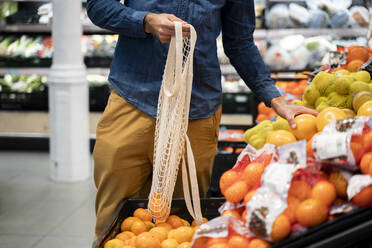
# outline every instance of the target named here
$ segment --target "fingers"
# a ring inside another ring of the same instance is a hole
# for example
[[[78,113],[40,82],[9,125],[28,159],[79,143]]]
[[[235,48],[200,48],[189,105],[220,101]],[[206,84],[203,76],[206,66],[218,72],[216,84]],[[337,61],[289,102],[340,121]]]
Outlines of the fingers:
[[[302,114],[310,114],[316,116],[318,115],[318,112],[316,110],[312,109],[302,106],[296,106],[296,111],[295,116]]]
[[[296,127],[296,123],[294,119],[294,115],[292,115],[287,118],[289,124],[292,129],[296,129],[297,125]]]

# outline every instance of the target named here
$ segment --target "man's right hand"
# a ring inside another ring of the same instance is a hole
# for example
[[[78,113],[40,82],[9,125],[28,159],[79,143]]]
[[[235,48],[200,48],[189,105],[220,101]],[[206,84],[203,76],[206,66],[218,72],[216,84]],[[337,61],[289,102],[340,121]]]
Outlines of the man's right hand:
[[[182,28],[183,36],[188,37],[190,36],[190,28],[188,24],[184,21],[171,14],[157,14],[149,13],[145,18],[145,31],[146,33],[150,33],[154,35],[163,43],[169,43],[171,39],[172,35],[173,37],[175,33],[175,27],[173,22],[176,21],[183,23]]]

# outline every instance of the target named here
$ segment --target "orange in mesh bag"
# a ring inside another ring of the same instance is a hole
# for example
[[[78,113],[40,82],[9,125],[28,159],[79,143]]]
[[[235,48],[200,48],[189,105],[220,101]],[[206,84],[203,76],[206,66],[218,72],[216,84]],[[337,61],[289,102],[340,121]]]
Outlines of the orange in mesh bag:
[[[195,163],[190,143],[187,134],[189,115],[189,111],[192,87],[193,75],[193,56],[197,36],[194,28],[190,24],[190,38],[182,38],[182,24],[175,21],[175,35],[172,39],[170,45],[161,87],[159,95],[158,108],[156,123],[154,149],[154,156],[153,175],[151,191],[149,197],[148,209],[152,217],[158,222],[165,221],[169,215],[171,206],[172,197],[177,177],[179,164],[182,162],[182,178],[186,204],[189,212],[199,225],[202,223],[198,185],[196,176]],[[190,191],[188,179],[188,173],[190,180],[192,198],[190,195]],[[189,172],[186,168],[186,160],[187,162]]]

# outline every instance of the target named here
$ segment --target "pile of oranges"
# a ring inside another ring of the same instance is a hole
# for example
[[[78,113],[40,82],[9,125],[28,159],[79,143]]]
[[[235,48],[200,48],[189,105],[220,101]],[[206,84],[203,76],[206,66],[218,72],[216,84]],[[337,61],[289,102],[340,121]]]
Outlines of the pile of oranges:
[[[117,234],[114,239],[107,242],[104,246],[104,248],[191,248],[191,243],[190,243],[195,232],[199,227],[193,221],[191,225],[188,221],[174,215],[169,216],[166,222],[158,223],[153,223],[152,218],[148,211],[142,208],[139,208],[134,211],[133,216],[126,218],[121,225],[121,233]],[[204,218],[203,221],[207,222],[208,220]]]

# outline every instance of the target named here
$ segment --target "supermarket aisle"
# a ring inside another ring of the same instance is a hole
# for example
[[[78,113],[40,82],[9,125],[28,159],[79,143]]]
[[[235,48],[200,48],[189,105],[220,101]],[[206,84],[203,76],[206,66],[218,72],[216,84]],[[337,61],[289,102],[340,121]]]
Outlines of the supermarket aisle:
[[[95,218],[94,213],[94,204],[95,188],[91,179],[85,182],[69,184],[62,183],[58,184],[49,180],[48,175],[48,153],[24,152],[0,152],[0,248],[47,248],[51,247],[58,248],[66,247],[71,248],[86,248],[90,247],[93,236]]]

